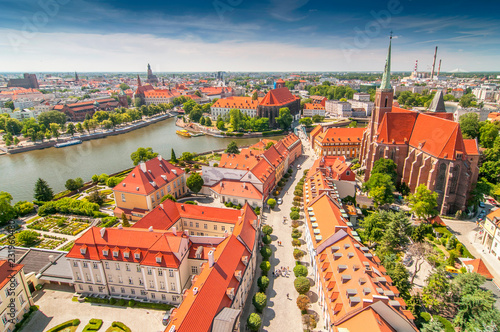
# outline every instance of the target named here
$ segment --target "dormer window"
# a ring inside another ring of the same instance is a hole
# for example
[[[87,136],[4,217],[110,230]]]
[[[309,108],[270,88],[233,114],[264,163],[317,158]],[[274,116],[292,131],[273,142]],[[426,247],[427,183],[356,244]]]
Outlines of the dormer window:
[[[108,255],[108,250],[103,250],[103,255],[106,256]]]
[[[161,263],[162,261],[162,256],[156,256],[156,261],[157,263]]]
[[[80,253],[83,255],[87,254],[86,253],[86,248],[87,250],[86,246],[82,246],[80,249]]]
[[[134,256],[135,259],[140,259],[140,253],[135,253]]]
[[[117,250],[113,250],[113,257],[118,257],[119,251]]]
[[[124,257],[124,258],[128,258],[131,256],[129,254],[131,253],[128,251],[126,251],[123,253]]]

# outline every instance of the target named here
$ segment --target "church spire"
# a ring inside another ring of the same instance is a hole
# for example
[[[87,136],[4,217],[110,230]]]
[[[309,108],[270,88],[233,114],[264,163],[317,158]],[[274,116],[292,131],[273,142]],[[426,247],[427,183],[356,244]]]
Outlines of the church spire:
[[[392,33],[391,31],[390,41],[387,58],[386,61],[385,68],[380,89],[392,89],[391,82],[391,55],[392,37]]]
[[[137,75],[137,80],[139,88],[141,85],[142,87],[141,81],[139,75]]]

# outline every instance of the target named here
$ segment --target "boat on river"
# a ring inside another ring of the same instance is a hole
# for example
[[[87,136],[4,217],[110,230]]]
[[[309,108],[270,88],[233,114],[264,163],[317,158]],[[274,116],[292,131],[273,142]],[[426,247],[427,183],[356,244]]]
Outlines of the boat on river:
[[[59,148],[70,146],[80,144],[83,142],[80,140],[71,140],[66,142],[55,144],[54,147]]]
[[[178,130],[175,132],[179,135],[186,137],[191,137],[191,133],[186,130]]]

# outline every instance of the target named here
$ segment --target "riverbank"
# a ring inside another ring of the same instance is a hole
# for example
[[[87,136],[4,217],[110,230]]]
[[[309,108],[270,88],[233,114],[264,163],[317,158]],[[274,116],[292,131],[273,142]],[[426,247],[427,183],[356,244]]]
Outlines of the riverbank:
[[[46,149],[53,147],[57,144],[68,142],[74,140],[86,141],[105,138],[109,136],[114,136],[128,133],[135,130],[146,127],[150,125],[170,118],[176,115],[176,113],[168,113],[165,114],[138,121],[127,126],[110,130],[105,130],[88,134],[75,135],[61,140],[50,141],[42,143],[31,143],[27,146],[14,147],[10,148],[0,147],[0,155],[5,154],[16,154],[29,151]]]
[[[179,127],[196,134],[202,134],[218,138],[234,138],[236,137],[244,139],[249,138],[259,138],[282,134],[285,132],[282,130],[270,130],[265,132],[251,133],[247,133],[237,132],[235,133],[222,131],[211,127],[210,128],[194,123],[185,123],[182,118],[177,118],[175,125]]]

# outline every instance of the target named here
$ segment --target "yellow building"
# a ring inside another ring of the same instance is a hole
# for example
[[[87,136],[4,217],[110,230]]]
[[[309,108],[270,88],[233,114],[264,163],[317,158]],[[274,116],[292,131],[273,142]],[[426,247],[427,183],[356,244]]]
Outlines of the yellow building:
[[[1,319],[0,328],[1,331],[10,331],[14,330],[15,324],[21,321],[24,314],[28,312],[33,303],[24,275],[23,269],[23,265],[11,263],[5,259],[0,262],[0,315]]]
[[[360,153],[362,137],[365,130],[365,128],[323,128],[322,130],[315,129],[311,134],[311,141],[312,147],[317,156],[343,156],[347,158],[358,158]]]
[[[115,216],[119,217],[124,213],[131,220],[138,220],[143,217],[150,211],[160,204],[161,200],[164,196],[169,194],[177,198],[185,195],[187,191],[185,173],[182,169],[171,164],[160,156],[145,162],[141,163],[132,170],[124,180],[113,189],[114,193],[116,207],[114,212]]]

